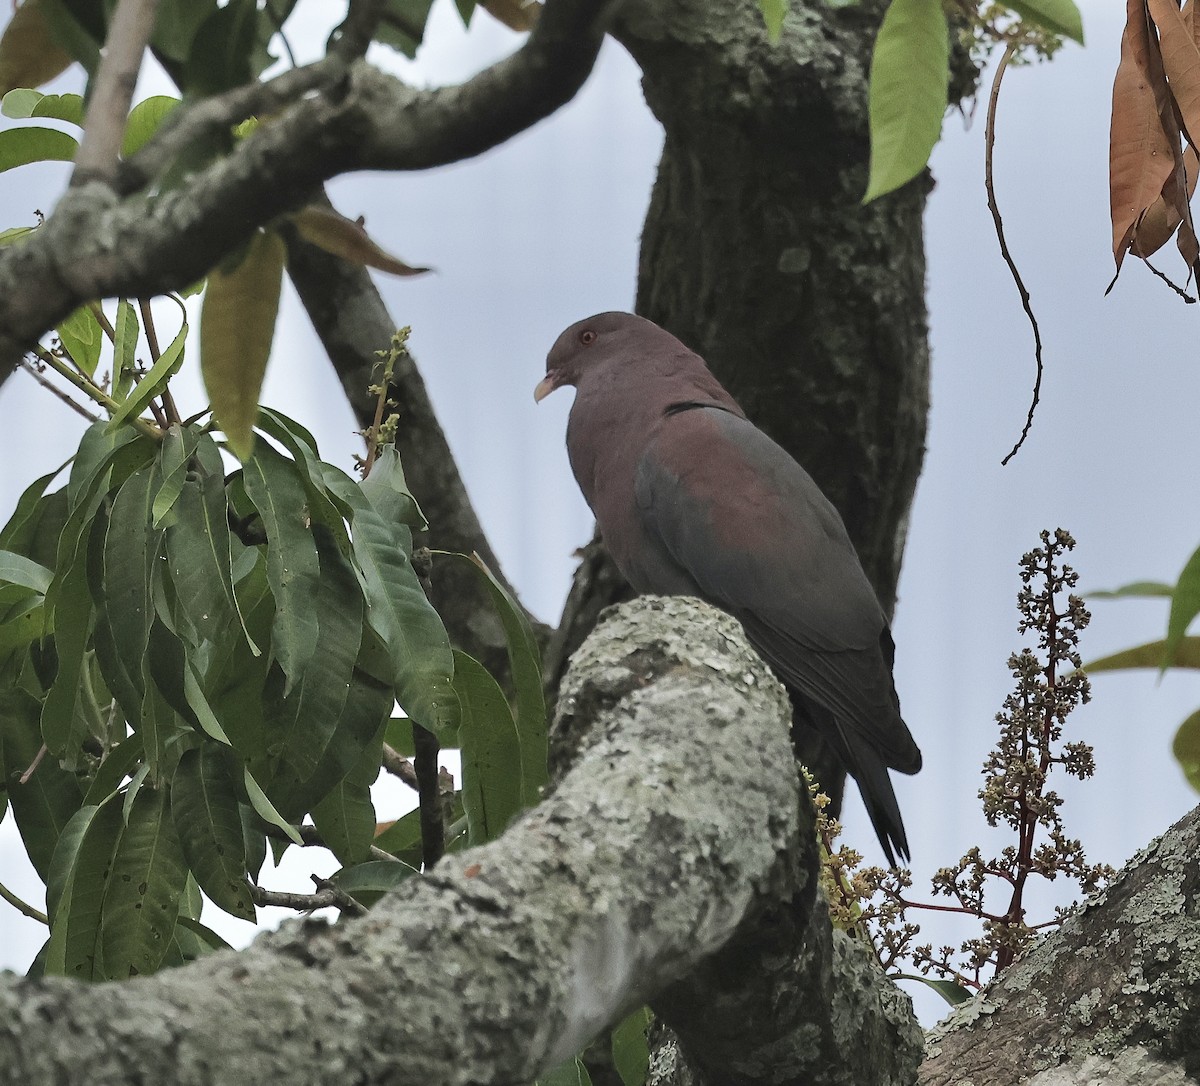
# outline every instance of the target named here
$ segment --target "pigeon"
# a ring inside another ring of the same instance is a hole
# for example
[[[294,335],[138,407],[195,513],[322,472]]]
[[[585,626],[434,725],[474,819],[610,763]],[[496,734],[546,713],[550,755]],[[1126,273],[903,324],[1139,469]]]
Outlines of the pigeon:
[[[754,425],[697,354],[652,321],[627,313],[606,311],[571,325],[558,338],[547,357],[546,374],[534,391],[537,402],[564,384],[576,389],[565,438],[573,473],[597,521],[603,541],[623,575],[638,593],[697,596],[739,619],[751,644],[788,689],[797,723],[817,730],[855,780],[889,865],[911,854],[888,769],[911,775],[921,769],[921,754],[902,717],[892,675],[894,646],[887,620],[838,513],[808,473],[782,448]]]

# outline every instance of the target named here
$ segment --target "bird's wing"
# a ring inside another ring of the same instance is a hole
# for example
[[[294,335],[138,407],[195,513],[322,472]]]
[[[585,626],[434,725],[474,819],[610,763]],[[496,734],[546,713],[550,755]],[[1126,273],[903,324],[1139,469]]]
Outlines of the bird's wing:
[[[870,746],[890,764],[911,772],[919,763],[919,753],[901,720],[884,648],[890,640],[885,617],[837,513],[808,474],[780,447],[745,419],[715,408],[701,407],[668,415],[661,422],[638,463],[635,486],[641,525],[693,578],[707,599],[740,618],[754,647],[789,686],[831,711],[838,721],[842,741],[850,747]]]

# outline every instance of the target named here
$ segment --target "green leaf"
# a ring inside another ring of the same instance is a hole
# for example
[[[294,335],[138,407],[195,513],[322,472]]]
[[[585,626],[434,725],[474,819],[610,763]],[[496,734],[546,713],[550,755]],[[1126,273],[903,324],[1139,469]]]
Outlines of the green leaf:
[[[55,119],[81,126],[83,122],[84,100],[79,94],[50,95],[28,88],[20,88],[9,91],[0,102],[0,112],[5,116],[16,119],[38,118]]]
[[[1083,670],[1090,674],[1094,672],[1146,668],[1162,669],[1167,645],[1166,640],[1159,640],[1131,648],[1084,664]],[[1171,667],[1200,669],[1200,636],[1183,637],[1172,653]]]
[[[571,1057],[555,1068],[539,1077],[534,1086],[591,1086],[591,1079],[583,1063],[576,1057]]]
[[[934,979],[919,975],[907,974],[899,974],[895,979],[900,979],[920,982],[932,989],[944,998],[949,1005],[953,1006],[964,1002],[972,998],[972,993],[967,989],[951,981]]]
[[[461,718],[459,732],[462,755],[462,795],[469,828],[470,845],[483,844],[498,837],[522,808],[522,783],[521,742],[504,693],[486,669],[469,655],[456,650],[454,654],[455,669],[454,688],[460,702]]]
[[[114,854],[123,829],[121,798],[114,796],[98,808],[85,808],[76,816],[78,820],[62,838],[63,855],[56,852],[53,864],[57,906],[51,918],[51,935],[45,963],[46,975],[60,975],[86,980],[105,979],[98,946],[103,906]]]
[[[104,973],[110,980],[151,974],[160,967],[172,938],[188,873],[165,790],[142,788],[128,812],[126,826],[116,848],[103,904],[100,935]]]
[[[182,62],[187,60],[195,36],[199,28],[218,7],[217,0],[160,0],[152,43],[155,49],[160,51],[172,60]]]
[[[410,561],[411,537],[408,527],[386,517],[371,501],[372,494],[394,510],[402,504],[400,492],[388,486],[369,492],[332,467],[327,467],[325,478],[335,496],[351,510],[353,533],[353,552],[367,601],[367,621],[383,643],[391,665],[389,677],[398,700],[409,716],[444,738],[457,726],[457,700],[452,689],[453,659],[445,626],[427,599]]]
[[[869,118],[871,142],[869,177],[864,203],[896,189],[917,175],[925,166],[940,133],[948,92],[949,34],[941,0],[891,0],[877,38],[871,66],[869,97]]]
[[[282,817],[263,791],[248,769],[244,773],[244,782],[248,797],[254,810],[264,821],[281,829],[296,844],[304,844],[299,832],[291,823]]]
[[[188,916],[180,915],[177,921],[177,929],[182,928],[193,933],[208,947],[212,950],[235,950],[232,946],[211,929],[196,919]]]
[[[108,424],[109,432],[116,431],[126,420],[140,415],[154,397],[159,395],[182,364],[188,329],[185,321],[171,343],[139,383],[134,387],[115,413]]]
[[[52,580],[53,573],[41,565],[19,554],[0,549],[0,581],[23,586],[44,595]]]
[[[52,754],[65,758],[69,767],[74,767],[79,757],[79,747],[83,739],[82,720],[77,711],[81,690],[81,675],[84,663],[84,655],[92,625],[93,605],[88,589],[86,561],[77,560],[62,579],[60,593],[56,604],[54,643],[58,659],[58,671],[44,701],[41,718],[41,729],[44,742]]]
[[[47,486],[62,471],[61,467],[55,471],[42,476],[29,485],[23,492],[11,517],[0,531],[0,547],[31,556],[31,540],[38,522],[45,511],[47,499],[43,498]]]
[[[548,779],[547,760],[547,715],[541,675],[541,661],[538,643],[524,612],[505,588],[477,555],[445,555],[452,560],[469,562],[483,578],[504,627],[516,698],[515,718],[520,741],[522,772],[522,800],[525,807],[533,807],[540,801],[542,789]]]
[[[173,503],[174,524],[166,530],[167,569],[177,596],[176,627],[197,648],[205,641],[215,641],[224,634],[231,619],[236,619],[246,633],[233,588],[231,538],[222,461],[214,440],[206,434],[200,436],[179,496]],[[259,648],[250,640],[252,653],[258,655]]]
[[[783,22],[788,10],[788,0],[758,0],[758,5],[766,27],[769,41],[774,44],[779,42],[781,35]]]
[[[39,720],[41,707],[39,702],[23,690],[0,691],[0,736],[9,802],[29,860],[41,879],[46,882],[57,842],[71,818],[82,807],[83,790],[75,774],[61,767],[57,759],[44,755],[24,784],[18,780],[34,763],[42,746]]]
[[[1113,590],[1103,590],[1087,593],[1085,598],[1094,599],[1106,599],[1130,597],[1171,597],[1174,592],[1174,586],[1160,582],[1140,581],[1125,585]]]
[[[419,867],[421,854],[421,837],[420,812],[419,808],[411,811],[394,821],[375,837],[374,842],[375,846],[404,860],[414,867]]]
[[[394,446],[388,445],[380,451],[370,474],[361,484],[361,488],[379,514],[388,522],[405,524],[417,531],[427,530],[428,524],[407,484],[398,452]]]
[[[243,477],[246,493],[261,515],[268,539],[267,552],[267,573],[276,608],[272,629],[272,653],[286,675],[285,696],[302,677],[315,652],[320,630],[314,603],[320,589],[321,569],[313,536],[306,521],[306,495],[295,463],[286,459],[265,442],[259,442],[253,456],[245,465]]]
[[[164,438],[159,461],[164,480],[154,499],[152,510],[154,528],[162,528],[170,516],[187,480],[191,458],[197,447],[199,435],[193,428],[183,430],[179,424],[174,424],[168,430]]]
[[[477,5],[476,0],[455,0],[455,5],[461,19],[465,28],[469,28],[473,13]]]
[[[67,133],[38,126],[27,126],[0,131],[0,172],[36,162],[51,161],[73,161],[79,145],[77,140]]]
[[[1200,547],[1189,559],[1179,577],[1172,598],[1165,649],[1161,665],[1164,671],[1173,663],[1177,649],[1193,619],[1200,611]]]
[[[235,780],[230,776],[231,760],[222,747],[208,741],[199,749],[188,750],[181,757],[171,784],[172,813],[186,860],[199,885],[218,907],[241,919],[256,922],[256,913],[246,875],[245,845]]]
[[[1173,753],[1192,788],[1200,793],[1200,710],[1189,716],[1178,729],[1173,741]]]
[[[73,0],[35,0],[45,20],[53,42],[64,49],[69,58],[81,63],[90,79],[94,76],[99,63],[100,51],[105,35],[105,22],[102,11],[96,4],[78,3]],[[26,85],[39,85],[47,80],[25,80]]]
[[[275,232],[259,232],[254,235],[241,262],[233,270],[214,269],[209,276],[201,318],[201,365],[205,385],[217,423],[225,433],[232,451],[245,462],[254,450],[253,428],[258,413],[258,401],[273,339],[287,246]]]
[[[217,94],[252,81],[257,74],[254,56],[257,44],[257,0],[230,0],[225,6],[211,13],[195,32],[191,41],[183,71],[182,88],[190,96],[203,96]]]
[[[53,37],[47,23],[42,0],[27,0],[13,11],[0,39],[0,93],[10,92],[14,88],[39,86],[53,79],[69,66],[71,58]]]
[[[1063,35],[1083,45],[1084,39],[1081,13],[1075,3],[1070,0],[1002,0],[1003,4],[1019,15],[1024,20],[1052,33]]]
[[[56,331],[63,346],[77,365],[90,376],[94,375],[101,353],[103,333],[97,317],[89,304],[77,309],[60,324]]]
[[[387,0],[382,19],[375,35],[375,39],[411,58],[415,57],[417,48],[421,43],[433,0]]]
[[[642,1007],[630,1014],[613,1029],[611,1036],[611,1048],[614,1067],[620,1076],[624,1086],[644,1086],[647,1078],[649,1065],[648,1030],[653,1017],[648,1007]]]
[[[117,322],[115,326],[113,396],[118,401],[125,399],[136,380],[136,352],[140,329],[137,313],[131,303],[121,298],[118,304]]]
[[[180,103],[179,99],[171,96],[157,95],[146,99],[136,105],[129,114],[121,150],[122,156],[128,158],[134,154],[155,135],[164,120]]]
[[[119,789],[127,777],[132,776],[144,756],[144,746],[141,734],[135,734],[128,736],[106,754],[89,787],[84,799],[85,805],[98,805],[106,800]]]
[[[372,860],[344,869],[333,876],[331,881],[362,904],[368,907],[376,902],[383,894],[399,885],[413,875],[419,873],[417,869],[401,861]]]
[[[371,800],[369,787],[344,779],[312,809],[313,820],[325,844],[344,867],[364,861],[369,857],[376,823],[375,810]]]

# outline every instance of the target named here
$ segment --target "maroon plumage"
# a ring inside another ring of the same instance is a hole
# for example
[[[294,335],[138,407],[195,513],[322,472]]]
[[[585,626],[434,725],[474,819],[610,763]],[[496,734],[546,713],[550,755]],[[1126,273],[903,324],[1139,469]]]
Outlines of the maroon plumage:
[[[857,784],[889,862],[910,852],[888,770],[916,773],[922,757],[900,714],[891,672],[893,645],[887,622],[838,514],[808,474],[786,452],[753,425],[696,354],[650,320],[611,311],[577,322],[560,335],[547,358],[547,374],[534,393],[538,400],[563,384],[578,389],[566,433],[572,469],[617,566],[639,593],[697,595],[740,619],[752,644],[789,689],[796,711],[830,743]]]

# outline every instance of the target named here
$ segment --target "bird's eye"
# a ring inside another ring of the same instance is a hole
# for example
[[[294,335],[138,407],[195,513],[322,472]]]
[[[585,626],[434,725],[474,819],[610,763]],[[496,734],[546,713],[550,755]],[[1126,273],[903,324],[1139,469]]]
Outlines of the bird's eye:
[[[582,346],[589,346],[595,342],[597,338],[597,333],[590,328],[579,333],[578,339]]]

